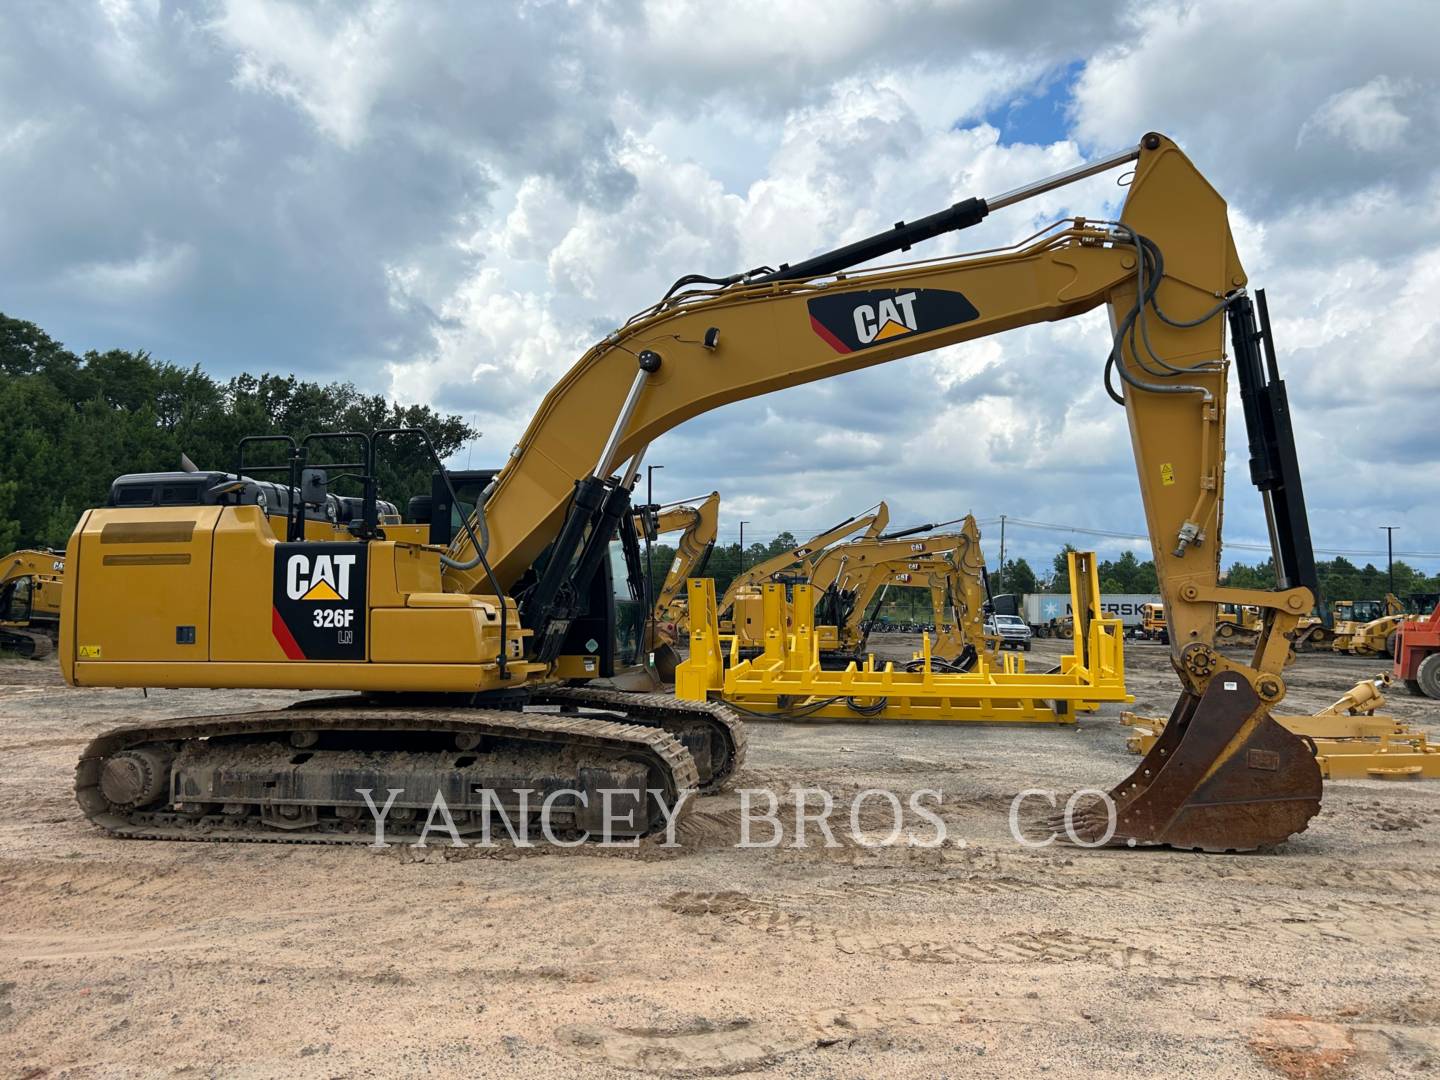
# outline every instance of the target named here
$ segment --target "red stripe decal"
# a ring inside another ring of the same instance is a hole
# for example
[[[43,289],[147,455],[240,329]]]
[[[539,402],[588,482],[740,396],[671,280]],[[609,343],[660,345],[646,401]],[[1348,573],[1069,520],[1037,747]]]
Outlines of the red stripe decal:
[[[282,648],[288,658],[292,660],[303,660],[307,658],[296,641],[277,608],[272,606],[272,634]]]
[[[810,320],[814,331],[825,341],[839,353],[847,354],[852,351],[811,314]]]

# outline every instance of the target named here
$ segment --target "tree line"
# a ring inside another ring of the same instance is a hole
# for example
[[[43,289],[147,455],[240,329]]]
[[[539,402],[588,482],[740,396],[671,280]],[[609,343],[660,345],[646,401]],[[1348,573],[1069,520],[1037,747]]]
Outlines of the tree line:
[[[425,428],[443,459],[479,435],[459,416],[443,415],[425,406],[402,406],[360,391],[349,382],[318,383],[276,373],[242,374],[221,382],[195,366],[188,368],[157,360],[144,351],[109,350],[76,355],[34,324],[0,315],[0,553],[20,547],[62,547],[83,510],[104,504],[111,482],[122,473],[178,470],[182,452],[202,469],[233,470],[239,440],[246,435],[288,435],[297,439],[312,432],[415,426]],[[390,443],[380,451],[377,472],[381,496],[404,507],[410,496],[429,492],[432,464],[413,439]],[[336,444],[311,459],[317,465],[354,457],[356,447]],[[247,455],[247,463],[279,463],[284,451],[262,447]],[[333,489],[339,494],[360,493],[354,482],[340,481]]]

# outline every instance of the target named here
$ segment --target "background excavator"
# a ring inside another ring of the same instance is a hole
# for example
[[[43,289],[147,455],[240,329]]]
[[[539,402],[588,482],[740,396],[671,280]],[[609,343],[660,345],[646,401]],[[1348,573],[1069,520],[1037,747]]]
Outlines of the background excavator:
[[[638,507],[634,516],[634,526],[640,537],[654,540],[657,536],[679,531],[681,535],[676,544],[676,553],[658,590],[654,591],[650,607],[649,625],[646,632],[646,653],[661,682],[671,682],[678,657],[674,646],[685,631],[687,600],[682,591],[687,578],[703,576],[717,537],[720,500],[719,492],[712,492],[693,506],[689,500],[663,505]]]
[[[814,615],[824,658],[843,667],[846,632],[856,605],[856,593],[878,563],[903,557],[942,554],[964,542],[959,533],[930,533],[937,525],[927,524],[891,533],[871,535],[870,531],[854,540],[817,547],[804,546],[810,553],[801,561],[788,563],[786,569],[772,571],[765,580],[785,585],[810,584],[816,597]],[[763,598],[755,584],[745,584],[733,591],[731,625],[745,656],[762,646]],[[848,641],[853,646],[859,639],[852,626]]]
[[[931,588],[935,630],[934,651],[946,667],[968,670],[984,647],[984,629],[986,580],[978,527],[972,515],[966,515],[958,532],[934,533],[940,525],[930,524],[883,535],[872,540],[857,540],[828,549],[814,567],[811,584],[822,591],[816,605],[815,622],[824,642],[824,626],[835,625],[835,657],[846,662],[863,656],[871,626],[867,617],[878,593],[892,585],[910,584],[906,575],[924,575],[914,583]]]
[[[929,592],[931,611],[932,666],[939,671],[968,671],[982,653],[994,657],[998,643],[985,635],[984,580],[968,568],[955,550],[936,556],[891,560],[877,564],[857,591],[855,603],[838,635],[844,650],[856,656],[865,653],[870,634],[879,627],[879,615],[890,589],[923,588]]]
[[[58,635],[65,564],[63,552],[22,549],[0,559],[0,649],[33,659],[39,659],[51,655]]]
[[[847,519],[813,536],[799,545],[741,570],[729,584],[718,603],[721,631],[728,633],[737,632],[735,610],[736,600],[743,595],[758,594],[758,586],[782,574],[797,580],[809,580],[816,563],[829,547],[862,530],[862,538],[874,538],[884,531],[889,521],[888,505],[883,501],[861,514]]]
[[[424,434],[378,430],[364,442],[364,505],[349,542],[306,542],[298,509],[280,538],[260,508],[233,500],[235,477],[215,481],[193,505],[114,505],[85,512],[69,541],[60,652],[64,676],[75,685],[330,689],[360,694],[287,709],[154,721],[101,734],[82,753],[75,787],[84,813],[116,836],[368,840],[367,791],[392,791],[391,825],[415,820],[442,791],[460,829],[476,830],[502,810],[532,816],[543,799],[553,828],[586,832],[600,825],[599,791],[610,790],[602,817],[637,834],[659,829],[680,790],[725,782],[743,755],[743,729],[724,706],[566,686],[612,666],[618,632],[608,560],[618,528],[628,576],[639,572],[630,498],[646,447],[666,430],[722,404],[1107,305],[1114,331],[1103,382],[1126,413],[1182,693],[1161,738],[1105,805],[1086,806],[1072,824],[1085,839],[1232,851],[1277,843],[1303,828],[1320,807],[1320,771],[1306,746],[1269,717],[1286,692],[1282,671],[1297,620],[1312,607],[1315,572],[1283,383],[1279,379],[1263,294],[1250,298],[1221,198],[1174,143],[1152,132],[1135,148],[989,199],[974,198],[811,259],[719,278],[691,274],[584,354],[554,387],[448,547],[388,539],[375,511],[375,457],[390,441]],[[1123,166],[1131,173],[1120,219],[1067,218],[1008,249],[856,269],[1078,179]],[[1227,380],[1227,322],[1250,443],[1250,472],[1266,510],[1278,579],[1275,591],[1223,588],[1218,584]],[[1221,655],[1213,644],[1217,603],[1256,604],[1266,627],[1249,663]],[[295,503],[322,501],[325,485],[296,443],[289,451]]]
[[[663,581],[653,596],[653,616],[657,621],[677,619],[683,611],[684,603],[682,592],[686,578],[702,576],[714,547],[717,534],[720,499],[719,492],[713,492],[692,506],[690,500],[641,509],[636,514],[636,526],[642,536],[651,538],[674,532],[682,533],[676,544],[676,553]]]

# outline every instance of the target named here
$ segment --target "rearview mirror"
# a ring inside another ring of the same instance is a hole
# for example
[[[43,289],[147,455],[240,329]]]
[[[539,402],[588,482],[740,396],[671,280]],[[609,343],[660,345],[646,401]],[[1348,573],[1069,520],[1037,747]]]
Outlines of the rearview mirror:
[[[311,505],[320,505],[326,503],[328,478],[325,470],[308,468],[301,471],[300,487],[301,498],[304,503]]]

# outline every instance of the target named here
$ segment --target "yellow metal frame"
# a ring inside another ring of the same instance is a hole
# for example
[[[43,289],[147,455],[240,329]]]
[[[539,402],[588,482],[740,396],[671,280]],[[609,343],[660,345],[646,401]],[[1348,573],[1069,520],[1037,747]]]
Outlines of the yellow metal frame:
[[[722,699],[751,713],[782,719],[971,722],[1074,723],[1076,711],[1104,702],[1133,702],[1124,685],[1122,621],[1099,616],[1098,580],[1085,568],[1093,565],[1093,556],[1081,555],[1082,564],[1071,573],[1073,610],[1087,614],[1071,655],[1063,657],[1058,672],[1031,673],[1018,653],[1000,656],[998,666],[982,656],[973,671],[961,674],[933,670],[929,634],[923,636],[920,671],[907,671],[892,662],[878,663],[872,655],[839,671],[825,671],[819,662],[820,642],[813,621],[811,586],[794,585],[793,601],[787,603],[783,585],[764,585],[763,653],[752,660],[741,660],[739,639],[719,631],[714,581],[694,578],[688,584],[691,616],[690,655],[676,672],[676,697],[687,700]]]
[[[1393,716],[1376,712],[1387,704],[1383,692],[1390,684],[1390,677],[1383,673],[1373,679],[1362,680],[1332,705],[1309,716],[1273,716],[1274,720],[1289,731],[1309,741],[1314,746],[1316,761],[1324,779],[1440,779],[1440,747],[1431,746],[1425,733],[1410,728]],[[1165,720],[1144,717],[1128,712],[1122,714],[1122,722],[1138,729],[1127,740],[1127,749],[1136,754],[1147,754],[1165,729]]]

